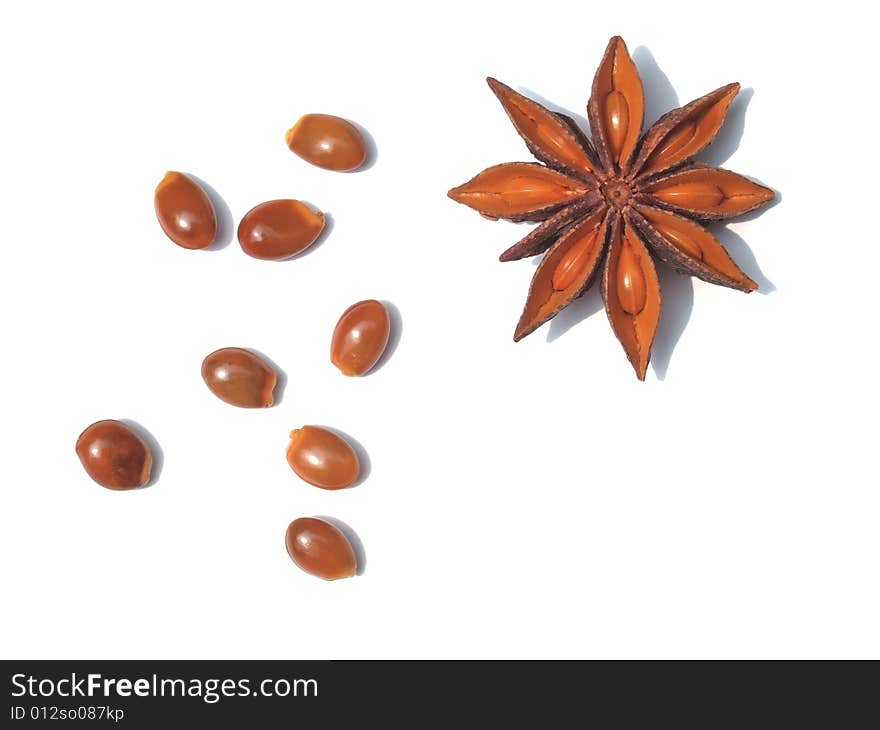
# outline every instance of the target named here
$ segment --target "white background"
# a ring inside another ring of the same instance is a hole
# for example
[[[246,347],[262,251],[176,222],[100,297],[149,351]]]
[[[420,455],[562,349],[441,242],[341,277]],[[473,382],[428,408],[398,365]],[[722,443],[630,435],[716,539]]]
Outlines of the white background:
[[[854,2],[798,10],[767,3],[461,3],[381,5],[370,3],[5,3],[0,14],[3,381],[0,650],[8,658],[679,657],[878,657],[880,502],[876,472],[877,355],[876,112],[876,38]],[[531,158],[482,79],[488,74],[583,117],[593,72],[614,33],[622,33],[644,76],[650,118],[735,79],[745,88],[708,159],[754,177],[780,192],[781,203],[718,234],[762,291],[748,296],[664,272],[664,314],[647,383],[638,383],[593,294],[518,345],[511,340],[534,266],[528,261],[500,265],[496,256],[528,228],[486,220],[447,199],[445,191],[493,163]],[[296,260],[276,264],[249,259],[234,240],[222,250],[192,253],[170,244],[153,218],[152,190],[168,168],[198,175],[221,195],[236,222],[252,205],[277,197],[301,198],[330,213],[333,227],[320,246]],[[99,418],[131,418],[150,430],[165,454],[156,485],[127,494],[107,491],[88,480],[73,451],[80,430]],[[392,301],[403,315],[398,347],[380,370],[363,379],[345,379],[328,363],[329,338],[337,317],[351,302],[371,297]],[[284,460],[288,430],[310,422],[340,428],[369,452],[372,473],[360,487],[328,493],[299,482]],[[213,397],[199,378],[201,358],[221,346],[249,346],[269,355],[289,377],[282,403],[268,411],[236,410]],[[283,549],[286,524],[302,515],[333,515],[358,532],[367,560],[363,576],[330,584],[300,573]],[[349,176],[312,168],[287,151],[283,133],[304,112],[336,113],[362,124],[377,142],[374,166]]]

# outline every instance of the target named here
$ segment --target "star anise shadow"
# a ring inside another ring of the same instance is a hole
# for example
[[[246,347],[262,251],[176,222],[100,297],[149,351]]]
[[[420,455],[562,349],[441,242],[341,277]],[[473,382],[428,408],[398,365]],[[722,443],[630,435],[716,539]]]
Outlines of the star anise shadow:
[[[670,110],[682,106],[679,97],[666,74],[661,70],[650,50],[644,46],[638,46],[633,50],[632,57],[638,69],[645,92],[645,119],[646,125],[652,124],[658,118]]]
[[[776,291],[776,286],[764,274],[760,268],[753,252],[744,239],[731,229],[723,226],[713,227],[713,232],[721,243],[728,251],[744,272],[758,284],[758,288],[755,292],[756,294],[767,295]],[[767,208],[771,207],[773,203],[771,203]],[[744,215],[742,219],[747,219]]]
[[[694,299],[694,286],[692,277],[679,274],[659,261],[657,267],[663,299],[663,308],[652,351],[651,366],[657,378],[664,381],[674,351],[692,314]],[[669,110],[680,106],[679,96],[647,47],[639,46],[634,51],[633,56],[646,90],[645,122],[648,126]],[[738,149],[744,133],[746,111],[754,93],[753,89],[747,88],[741,91],[730,107],[724,124],[713,142],[698,159],[712,166],[722,166]],[[604,309],[598,285],[594,287],[559,313],[550,321],[546,341],[551,343],[589,317]],[[758,291],[765,295],[775,291],[775,286],[761,271],[753,253],[742,238],[725,226],[713,225],[711,229],[741,267],[759,286]],[[556,104],[527,87],[519,86],[518,91],[553,111],[565,114],[574,119],[586,133],[589,129],[588,122],[582,114],[575,113]],[[738,221],[747,221],[763,212],[763,210],[737,218]],[[774,190],[776,197],[768,207],[776,206],[782,198],[779,192]],[[535,257],[530,260],[534,266],[539,265],[542,257]]]
[[[575,120],[580,128],[587,133],[590,128],[586,117],[581,114],[570,111],[554,103],[528,87],[522,86],[517,87],[518,92],[536,101],[551,111],[564,114]]]
[[[660,322],[655,336],[650,365],[659,381],[665,380],[674,350],[684,332],[693,310],[694,298],[694,287],[692,277],[679,274],[670,267],[661,263],[656,266],[662,294],[662,310]]]
[[[572,302],[560,312],[550,321],[546,339],[547,342],[553,342],[581,322],[596,313],[603,311],[604,307],[599,286],[593,285],[584,295]]]

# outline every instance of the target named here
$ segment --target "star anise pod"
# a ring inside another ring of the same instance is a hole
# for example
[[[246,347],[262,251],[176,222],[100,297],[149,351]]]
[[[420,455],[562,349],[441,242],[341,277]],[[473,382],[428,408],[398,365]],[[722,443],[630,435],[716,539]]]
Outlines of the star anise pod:
[[[774,192],[736,173],[694,162],[693,158],[712,142],[723,123],[728,107],[740,89],[737,83],[726,85],[660,117],[642,136],[644,97],[641,79],[621,37],[612,38],[594,78],[588,111],[592,142],[570,117],[551,111],[492,78],[486,79],[533,155],[543,164],[515,162],[490,167],[463,185],[449,191],[449,196],[492,219],[542,222],[499,257],[505,262],[547,252],[536,271],[513,340],[519,341],[584,293],[601,273],[601,291],[608,318],[639,378],[644,380],[661,309],[661,292],[652,256],[670,265],[681,273],[750,293],[758,286],[739,269],[723,246],[701,224],[726,219],[754,210],[774,198]]]

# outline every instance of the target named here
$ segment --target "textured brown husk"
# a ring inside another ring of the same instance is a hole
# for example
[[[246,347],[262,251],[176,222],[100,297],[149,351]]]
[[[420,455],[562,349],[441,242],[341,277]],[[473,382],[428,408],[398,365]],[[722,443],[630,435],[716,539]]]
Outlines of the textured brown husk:
[[[692,158],[711,143],[724,121],[728,107],[741,86],[736,82],[724,86],[697,99],[684,106],[664,114],[644,135],[637,155],[626,176],[628,180],[632,180],[640,174],[647,160],[662,141],[681,123],[707,113],[717,104],[722,104],[720,119],[711,134],[704,134],[699,144],[679,159],[654,170],[647,171],[643,174],[655,175],[672,168]]]
[[[584,198],[562,209],[533,229],[524,237],[500,255],[499,260],[503,262],[518,260],[543,253],[549,248],[566,228],[576,219],[589,215],[604,203],[604,199],[601,193],[593,192],[587,194]]]
[[[707,282],[739,290],[747,293],[755,290],[757,286],[745,273],[740,271],[721,243],[703,229],[707,236],[711,237],[729,261],[731,266],[740,272],[742,278],[738,280],[723,273],[688,255],[668,240],[635,208],[629,208],[624,215],[627,223],[640,233],[641,237],[660,259],[674,267],[678,272],[695,276]],[[700,227],[688,218],[666,211],[667,213],[696,226]]]

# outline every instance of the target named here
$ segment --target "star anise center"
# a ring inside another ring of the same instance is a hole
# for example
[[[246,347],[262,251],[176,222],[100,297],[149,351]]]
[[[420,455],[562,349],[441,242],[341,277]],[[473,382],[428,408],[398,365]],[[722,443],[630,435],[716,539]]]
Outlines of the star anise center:
[[[630,186],[624,181],[617,179],[612,179],[602,185],[602,192],[609,206],[621,210],[628,204],[632,193]]]

